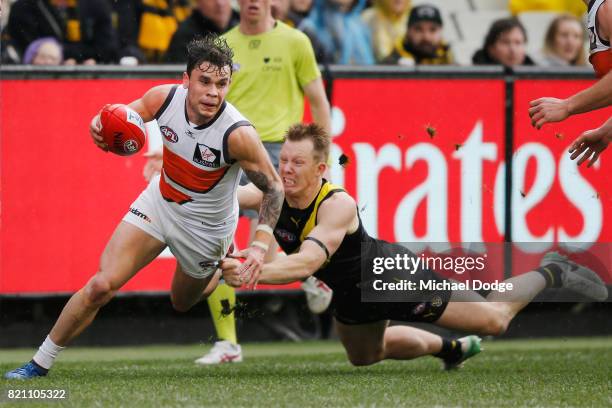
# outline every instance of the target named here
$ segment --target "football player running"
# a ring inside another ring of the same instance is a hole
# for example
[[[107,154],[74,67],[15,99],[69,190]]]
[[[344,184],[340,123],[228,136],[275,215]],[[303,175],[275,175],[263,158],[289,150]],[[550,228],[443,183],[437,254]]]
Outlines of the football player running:
[[[283,199],[282,184],[254,128],[225,98],[231,81],[233,53],[225,41],[213,35],[191,41],[188,47],[188,62],[182,85],[163,85],[152,88],[139,99],[128,105],[146,121],[157,120],[164,135],[163,169],[160,175],[155,176],[134,203],[116,229],[102,254],[98,271],[83,287],[70,298],[52,329],[30,362],[5,374],[7,379],[27,379],[46,375],[58,354],[92,322],[99,309],[109,301],[121,287],[168,246],[178,260],[171,287],[171,302],[176,311],[184,312],[211,293],[218,281],[216,271],[219,262],[226,254],[232,242],[238,218],[237,189],[242,169],[263,193],[259,216],[260,228],[257,232],[248,258],[240,269],[255,283],[259,275],[267,247],[273,239],[269,231],[276,225]],[[90,133],[96,146],[106,151],[108,147],[101,136],[100,118],[97,114],[91,121]]]

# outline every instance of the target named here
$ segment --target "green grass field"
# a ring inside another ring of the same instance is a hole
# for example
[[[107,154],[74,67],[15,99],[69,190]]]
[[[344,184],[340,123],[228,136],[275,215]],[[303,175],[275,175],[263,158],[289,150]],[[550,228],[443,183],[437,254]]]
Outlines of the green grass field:
[[[110,348],[75,348],[65,351],[48,377],[29,382],[9,382],[0,379],[0,387],[5,397],[7,388],[68,389],[68,400],[50,406],[118,406],[145,407],[169,406],[186,407],[194,406],[243,407],[311,406],[324,407],[349,406],[402,406],[419,407],[450,406],[455,407],[590,406],[597,407],[612,406],[612,338],[515,341],[485,341],[485,351],[468,362],[463,369],[452,372],[441,372],[439,360],[429,357],[408,362],[386,361],[373,366],[357,368],[348,364],[340,344],[333,342],[248,344],[244,346],[245,363],[204,368],[193,365],[193,360],[207,349],[203,346],[153,346]],[[0,369],[2,373],[31,358],[33,350],[0,350]],[[0,406],[49,406],[49,402],[10,403],[0,402]]]

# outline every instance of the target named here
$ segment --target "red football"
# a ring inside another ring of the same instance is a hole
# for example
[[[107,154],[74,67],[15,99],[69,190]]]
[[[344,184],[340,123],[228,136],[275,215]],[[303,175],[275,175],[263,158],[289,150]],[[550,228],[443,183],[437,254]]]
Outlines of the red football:
[[[106,105],[101,112],[100,117],[102,128],[101,133],[111,152],[122,156],[126,156],[134,154],[142,149],[146,141],[146,132],[143,120],[138,113],[126,105],[120,104]]]

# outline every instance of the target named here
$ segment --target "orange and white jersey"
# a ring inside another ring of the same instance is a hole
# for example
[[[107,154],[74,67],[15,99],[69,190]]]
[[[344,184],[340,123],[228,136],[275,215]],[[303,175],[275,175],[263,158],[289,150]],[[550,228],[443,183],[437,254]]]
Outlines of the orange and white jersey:
[[[238,215],[237,189],[242,170],[237,163],[229,157],[228,146],[228,135],[240,126],[252,126],[234,106],[225,101],[216,116],[207,124],[198,126],[190,122],[187,116],[186,104],[187,89],[177,84],[172,89],[156,116],[163,139],[163,168],[159,183],[159,188],[162,196],[176,215],[205,228],[214,234],[220,236],[233,231],[237,223]]]
[[[612,52],[610,48],[610,41],[602,39],[599,35],[597,25],[597,13],[601,5],[607,0],[591,0],[588,6],[588,11],[587,28],[589,33],[590,49],[590,55],[589,60],[593,66],[598,77],[601,77],[607,74],[612,68]]]

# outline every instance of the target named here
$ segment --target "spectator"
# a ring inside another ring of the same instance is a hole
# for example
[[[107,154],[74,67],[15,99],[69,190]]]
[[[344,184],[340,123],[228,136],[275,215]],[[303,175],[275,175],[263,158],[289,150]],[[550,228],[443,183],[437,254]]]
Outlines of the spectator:
[[[116,61],[118,45],[116,35],[111,22],[111,5],[105,1],[95,0],[70,0],[56,3],[49,0],[17,0],[12,6],[6,31],[9,40],[19,55],[23,55],[26,49],[34,40],[44,37],[53,37],[63,45],[64,56],[68,62],[93,64],[97,62],[112,62]]]
[[[210,32],[221,34],[236,26],[239,22],[239,15],[236,11],[232,9],[230,0],[196,0],[194,9],[189,17],[181,23],[172,38],[169,46],[164,58],[165,62],[174,63],[184,63],[186,56],[186,46],[196,35],[204,35]]]
[[[500,64],[509,67],[520,65],[534,65],[533,61],[526,53],[526,48],[527,38],[525,29],[519,21],[515,18],[505,18],[494,22],[487,33],[483,47],[475,53],[472,59],[475,65],[493,65]]]
[[[272,15],[274,19],[279,20],[283,22],[293,28],[296,28],[296,23],[291,14],[290,4],[290,0],[271,0],[271,9]]]
[[[403,40],[398,41],[391,55],[383,61],[387,64],[395,64],[407,66],[421,65],[438,65],[453,64],[453,59],[449,47],[443,40],[442,34],[443,24],[440,12],[436,7],[428,5],[422,5],[414,8],[411,12],[408,21],[408,27]]]
[[[587,10],[586,6],[582,0],[509,0],[509,10],[515,15],[522,12],[537,11],[546,11],[570,13],[579,18],[582,17]]]
[[[571,66],[586,65],[585,51],[584,47],[585,33],[581,22],[575,17],[569,14],[565,14],[559,16],[553,20],[548,29],[545,38],[544,50],[537,60],[540,65],[549,66]]]
[[[40,2],[33,0],[18,0],[12,6],[7,25],[3,34],[3,46],[12,46],[16,52],[13,63],[19,63],[22,59],[27,47],[34,41],[39,38],[46,37],[53,37],[63,42],[65,27],[65,23],[60,14],[59,10],[51,5],[48,0],[43,0]]]
[[[316,33],[317,38],[322,44],[328,54],[332,56],[333,62],[339,64],[364,65],[371,65],[375,63],[374,53],[372,49],[371,38],[369,27],[365,25],[361,19],[361,13],[365,6],[365,0],[316,0],[308,18],[304,19],[299,28],[306,33]]]
[[[119,42],[119,56],[118,54],[119,63],[123,65],[135,65],[146,62],[145,56],[138,46],[138,37],[141,17],[143,10],[143,5],[141,0],[113,0],[112,3],[114,15],[113,19]]]
[[[309,15],[313,5],[313,0],[290,0],[290,9],[289,14],[290,18],[294,21],[295,27],[299,27],[303,19],[305,19]]]
[[[372,43],[376,60],[381,61],[391,54],[397,42],[403,38],[406,32],[407,22],[411,4],[410,0],[375,0],[372,7],[365,10],[362,14],[362,18],[366,25],[370,28],[372,35]]]
[[[62,45],[54,38],[52,37],[45,37],[34,41],[29,45],[24,54],[23,64],[42,65],[61,65],[63,61]]]
[[[293,28],[299,27],[298,26],[303,19],[301,16],[293,12],[290,7],[290,0],[272,0],[271,4],[272,6],[272,14],[274,18],[283,22]],[[315,54],[315,58],[318,64],[327,65],[333,62],[333,57],[327,51],[316,35],[314,31],[300,27],[299,29],[307,35],[311,42]]]
[[[142,0],[143,6],[143,10],[140,20],[138,39],[138,45],[145,55],[148,62],[157,62],[161,61],[169,47],[171,39],[178,27],[178,24],[186,19],[189,15],[190,11],[187,0]]]

